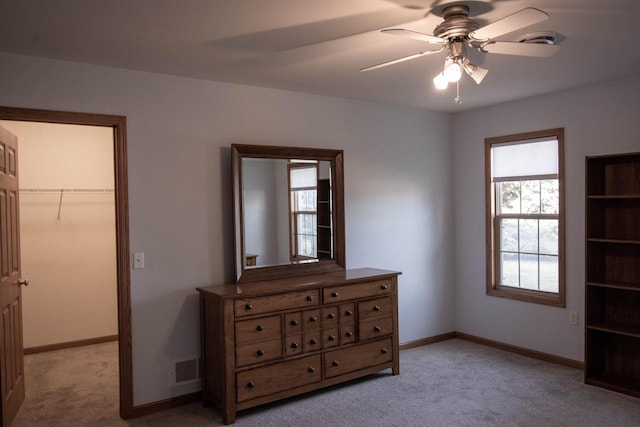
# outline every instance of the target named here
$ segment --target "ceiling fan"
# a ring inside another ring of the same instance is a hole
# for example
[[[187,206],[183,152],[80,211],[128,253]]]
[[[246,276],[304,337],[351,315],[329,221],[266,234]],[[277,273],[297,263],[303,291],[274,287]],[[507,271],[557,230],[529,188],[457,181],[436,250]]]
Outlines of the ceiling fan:
[[[528,34],[522,41],[495,41],[497,37],[548,19],[548,14],[536,8],[525,8],[490,24],[483,26],[469,17],[469,7],[464,4],[454,4],[445,7],[442,11],[444,21],[438,24],[431,35],[410,30],[397,28],[381,30],[385,34],[395,35],[420,40],[440,47],[435,50],[429,50],[364,68],[359,71],[369,71],[428,55],[436,54],[443,51],[447,53],[443,70],[433,79],[435,87],[442,90],[447,88],[449,83],[456,83],[458,91],[455,100],[458,104],[462,103],[459,93],[459,82],[464,72],[479,85],[488,72],[488,70],[470,63],[466,55],[467,48],[477,49],[481,52],[536,57],[548,57],[553,55],[561,48],[556,43],[556,33],[550,32]]]

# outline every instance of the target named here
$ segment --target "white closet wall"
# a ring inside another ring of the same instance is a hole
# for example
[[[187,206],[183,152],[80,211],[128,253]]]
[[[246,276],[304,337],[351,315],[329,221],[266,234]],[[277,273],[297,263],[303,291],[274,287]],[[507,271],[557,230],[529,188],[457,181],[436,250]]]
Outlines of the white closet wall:
[[[18,160],[20,195],[20,218],[22,277],[30,281],[29,287],[23,287],[23,313],[24,347],[28,348],[101,337],[117,334],[116,266],[113,158],[113,135],[112,128],[1,121],[1,125],[19,138]]]

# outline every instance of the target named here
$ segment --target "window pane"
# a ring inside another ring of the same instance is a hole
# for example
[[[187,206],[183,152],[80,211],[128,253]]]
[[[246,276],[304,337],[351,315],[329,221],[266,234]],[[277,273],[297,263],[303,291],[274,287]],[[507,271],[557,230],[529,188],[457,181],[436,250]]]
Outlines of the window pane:
[[[518,240],[518,219],[501,219],[500,224],[500,250],[503,251],[517,252],[519,247]]]
[[[520,254],[520,288],[538,290],[538,256],[536,255]]]
[[[516,181],[509,181],[505,182],[502,182],[498,184],[499,201],[498,212],[503,214],[506,213],[520,213],[520,182]]]
[[[558,220],[539,220],[539,226],[540,248],[539,250],[541,254],[554,255],[558,255]]]
[[[310,257],[316,257],[316,241],[315,236],[298,235],[297,241],[298,245],[298,255]]]
[[[501,285],[515,287],[519,287],[519,281],[518,276],[519,272],[518,267],[518,254],[510,253],[506,253],[502,252],[500,259],[500,270],[501,274],[500,283]]]
[[[527,213],[531,214],[540,212],[540,183],[539,179],[534,181],[522,181],[521,186],[521,207],[522,213]]]
[[[293,192],[294,196],[294,212],[297,212],[304,211],[304,198],[302,194],[302,191],[295,191]]]
[[[534,219],[519,219],[519,234],[520,252],[525,252],[537,254],[538,252],[538,220]]]
[[[558,256],[540,256],[540,290],[542,291],[558,293],[559,279]]]
[[[299,234],[312,235],[316,235],[317,226],[316,225],[316,215],[312,214],[298,214],[297,217],[297,233]]]
[[[299,190],[294,192],[295,197],[294,202],[295,206],[294,207],[295,211],[300,212],[316,212],[317,200],[316,190]]]
[[[559,214],[559,183],[558,179],[553,179],[551,180],[545,180],[541,181],[541,195],[542,213],[549,214]]]

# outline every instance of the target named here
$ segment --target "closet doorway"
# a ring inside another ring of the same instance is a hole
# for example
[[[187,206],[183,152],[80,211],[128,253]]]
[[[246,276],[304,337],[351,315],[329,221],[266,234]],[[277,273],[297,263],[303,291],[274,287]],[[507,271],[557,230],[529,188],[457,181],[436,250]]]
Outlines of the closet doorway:
[[[111,128],[77,125],[8,121],[0,121],[0,125],[19,138],[18,150],[21,274],[31,285],[22,287],[22,314],[24,355],[117,340],[117,314],[113,140]]]
[[[128,230],[125,117],[117,116],[8,108],[0,107],[0,124],[18,137],[19,192],[20,196],[23,266],[23,277],[31,280],[30,286],[23,289],[24,347],[33,352],[63,348],[68,345],[118,340],[120,417],[130,418],[133,411]],[[36,302],[43,297],[56,307],[48,312],[43,307],[47,302]],[[58,301],[72,302],[67,308],[52,301],[56,289]],[[25,160],[21,158],[20,140],[24,138]],[[54,317],[56,308],[60,311],[58,319]],[[65,273],[69,279],[63,285]],[[42,328],[47,322],[51,328]],[[56,240],[62,243],[56,248]]]

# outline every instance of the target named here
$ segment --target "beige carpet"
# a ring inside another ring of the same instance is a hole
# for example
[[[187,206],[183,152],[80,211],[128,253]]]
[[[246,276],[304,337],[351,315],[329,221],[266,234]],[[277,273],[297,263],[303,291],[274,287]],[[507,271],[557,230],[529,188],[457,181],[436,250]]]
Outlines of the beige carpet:
[[[584,385],[581,371],[544,362],[459,340],[450,340],[401,352],[401,376],[392,376],[386,372],[322,391],[240,412],[236,422],[237,426],[512,426],[640,426],[640,399]],[[215,409],[203,407],[197,403],[127,421],[118,418],[117,363],[116,342],[87,347],[26,356],[27,398],[17,417],[14,427],[61,426],[221,426],[221,417]]]
[[[25,356],[25,376],[26,398],[12,426],[19,427],[38,426],[109,425],[118,418],[119,395],[118,390],[118,366],[117,341],[100,344],[29,355]]]

